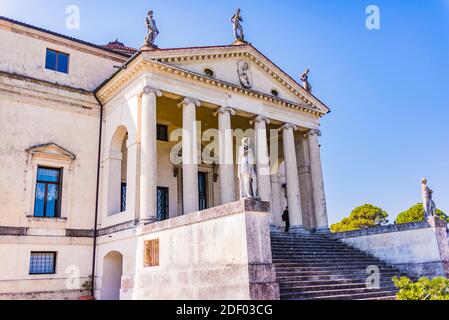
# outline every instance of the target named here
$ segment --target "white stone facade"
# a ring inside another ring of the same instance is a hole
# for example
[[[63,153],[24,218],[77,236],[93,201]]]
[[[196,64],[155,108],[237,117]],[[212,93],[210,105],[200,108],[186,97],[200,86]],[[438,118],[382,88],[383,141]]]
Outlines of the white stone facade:
[[[2,130],[0,141],[0,256],[0,298],[52,297],[72,298],[83,292],[70,287],[73,265],[77,268],[81,283],[87,281],[95,261],[95,295],[101,299],[158,299],[137,285],[151,277],[162,283],[176,281],[165,276],[169,270],[189,273],[182,261],[170,256],[180,254],[183,238],[188,242],[192,265],[211,263],[211,270],[220,270],[220,266],[235,262],[239,276],[247,279],[225,290],[237,292],[235,299],[263,298],[251,284],[251,276],[241,272],[249,267],[271,272],[268,225],[283,227],[282,214],[288,204],[292,231],[327,230],[327,217],[318,136],[320,119],[330,110],[249,44],[181,49],[141,50],[132,57],[6,19],[0,19],[0,40],[4,49],[0,51],[0,126]],[[224,207],[238,200],[239,189],[236,157],[241,136],[256,128],[255,142],[261,199],[272,204],[268,211],[237,209],[222,213]],[[36,179],[38,167],[61,168],[59,217],[35,217]],[[29,275],[30,252],[56,252],[56,261],[54,274]],[[241,221],[257,225],[256,229],[265,232],[263,254],[258,256],[253,252],[239,252],[243,243],[252,243]],[[160,238],[161,265],[153,269],[143,268],[143,242],[151,238]],[[70,55],[68,74],[45,69],[45,56],[47,48]],[[178,292],[161,291],[160,298],[204,298],[213,291],[212,298],[220,298],[218,288],[224,284],[216,277],[216,287],[185,294],[186,288]],[[240,83],[236,66],[243,61],[248,63],[253,87],[246,90]],[[195,278],[198,274],[190,273],[182,286],[202,286],[203,281]],[[215,249],[224,252],[222,260],[207,254],[217,254],[203,249],[215,242]],[[213,153],[203,152],[214,140],[208,134],[219,133]],[[228,251],[221,241],[227,241],[228,237],[241,242]],[[157,125],[167,129],[168,139],[157,139]],[[158,222],[158,212],[166,212],[169,221]],[[232,234],[218,232],[220,225],[234,229]],[[126,207],[122,202],[122,192],[126,184]],[[212,78],[204,73],[205,67],[215,72]],[[220,216],[211,213],[219,205]],[[265,298],[276,298],[276,294],[267,293]],[[174,155],[183,161],[173,163]],[[157,193],[168,201],[158,200]],[[207,208],[203,216],[197,211]],[[200,171],[204,180],[197,179]],[[96,253],[93,260],[94,242]]]

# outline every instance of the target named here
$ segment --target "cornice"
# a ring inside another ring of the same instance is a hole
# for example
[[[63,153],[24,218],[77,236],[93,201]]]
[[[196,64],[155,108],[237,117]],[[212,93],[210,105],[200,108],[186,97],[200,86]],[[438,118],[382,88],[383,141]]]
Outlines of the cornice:
[[[141,58],[132,62],[127,69],[121,72],[110,82],[99,90],[97,94],[101,102],[105,104],[108,102],[131,81],[135,79],[142,73],[148,71],[148,72],[157,71],[170,74],[176,77],[189,80],[197,83],[214,87],[232,93],[239,93],[263,101],[272,103],[290,110],[301,111],[317,117],[322,117],[325,113],[315,106],[308,104],[299,104],[264,93],[253,90],[247,89],[237,85],[213,78],[177,67],[155,60],[148,61]]]
[[[150,55],[151,59],[164,63],[186,63],[198,61],[223,59],[226,58],[246,58],[250,60],[254,63],[269,76],[300,99],[310,107],[314,108],[314,105],[320,105],[326,110],[322,113],[327,113],[329,110],[325,105],[310,93],[306,91],[303,87],[267,58],[256,49],[250,45],[239,45],[241,46],[218,47],[205,48],[201,54],[201,48],[181,50],[174,49]]]

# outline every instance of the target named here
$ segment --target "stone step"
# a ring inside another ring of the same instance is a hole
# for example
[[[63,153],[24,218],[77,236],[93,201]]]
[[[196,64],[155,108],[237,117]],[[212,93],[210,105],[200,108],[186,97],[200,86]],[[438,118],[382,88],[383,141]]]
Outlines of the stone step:
[[[396,292],[392,291],[379,291],[377,292],[371,292],[355,294],[336,294],[328,296],[312,297],[307,297],[309,298],[290,296],[286,297],[281,296],[281,299],[290,300],[344,300],[348,301],[353,300],[396,300]]]
[[[314,234],[301,235],[278,232],[272,232],[271,236],[272,256],[276,272],[277,281],[280,287],[281,299],[295,299],[304,300],[313,299],[322,300],[326,299],[341,300],[350,300],[365,299],[374,300],[395,299],[396,289],[392,281],[393,276],[400,276],[404,274],[386,263],[367,253],[352,247],[338,240],[332,239],[322,235]],[[380,289],[367,289],[365,282],[369,276],[366,268],[374,264],[380,268]]]
[[[315,280],[293,279],[293,277],[287,277],[285,278],[278,278],[278,281],[281,286],[287,287],[291,285],[294,285],[299,284],[305,286],[322,285],[343,284],[358,283],[362,283],[362,281],[358,279],[346,278],[331,280],[333,279]]]
[[[276,270],[277,279],[282,279],[284,282],[286,277],[290,278],[294,281],[299,278],[300,279],[315,279],[319,280],[324,279],[339,279],[343,278],[348,279],[367,279],[369,275],[365,272],[359,271],[358,272],[351,270],[322,270],[308,270],[301,272],[287,270],[285,271]],[[401,275],[402,274],[394,271],[389,271],[385,272],[381,272],[380,279],[391,279],[395,276]]]
[[[371,290],[367,288],[365,283],[351,283],[349,284],[342,284],[324,285],[302,286],[301,285],[295,286],[291,286],[287,287],[281,286],[280,289],[281,294],[285,294],[297,292],[306,293],[320,291],[337,291],[342,292],[346,290],[360,289],[361,290]],[[381,286],[382,290],[389,290],[393,291],[395,288],[392,282],[390,285],[382,287]]]
[[[329,298],[335,298],[337,299],[345,296],[354,299],[356,295],[362,298],[368,298],[384,296],[386,293],[388,296],[395,295],[395,291],[388,289],[380,289],[372,290],[365,288],[356,288],[354,289],[320,290],[304,292],[299,292],[301,291],[283,293],[281,289],[281,298],[285,298],[289,299],[294,298],[306,299]]]
[[[308,270],[307,268],[315,269],[320,270],[320,269],[343,270],[348,270],[360,269],[365,271],[370,266],[375,265],[380,268],[380,272],[385,271],[396,271],[395,269],[377,261],[371,261],[370,263],[356,262],[349,262],[342,265],[337,265],[331,262],[294,262],[274,263],[275,269],[281,271],[287,269],[293,268],[299,271],[304,271]]]
[[[348,264],[355,263],[359,264],[366,263],[369,265],[375,264],[376,265],[382,265],[386,266],[386,264],[372,258],[368,257],[361,258],[357,257],[358,258],[334,257],[323,257],[325,258],[317,257],[312,257],[311,256],[304,258],[272,258],[273,263],[277,265],[290,264],[306,264],[304,263],[311,264],[315,263],[320,264],[326,263],[335,265],[337,263]]]
[[[363,252],[346,246],[321,245],[323,246],[317,245],[280,245],[278,246],[273,246],[271,247],[272,251],[292,250],[303,251],[315,251],[332,252],[335,250],[340,250],[348,252]]]

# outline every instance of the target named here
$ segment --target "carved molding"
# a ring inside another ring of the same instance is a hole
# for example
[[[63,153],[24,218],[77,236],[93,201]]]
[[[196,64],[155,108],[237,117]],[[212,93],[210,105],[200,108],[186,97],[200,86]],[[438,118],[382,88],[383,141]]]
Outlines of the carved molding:
[[[153,93],[158,97],[162,97],[162,93],[159,89],[151,87],[152,86],[146,86],[143,88],[142,95],[147,95],[151,93]]]
[[[99,99],[105,104],[111,100],[116,93],[124,88],[128,82],[137,77],[141,72],[158,70],[200,83],[212,86],[232,92],[240,93],[260,100],[277,104],[282,107],[309,113],[317,117],[323,117],[327,112],[315,107],[314,104],[301,95],[299,91],[295,89],[290,85],[286,85],[285,81],[282,83],[293,93],[303,100],[305,104],[299,104],[264,93],[244,88],[240,86],[212,78],[193,72],[182,69],[177,67],[164,64],[157,61],[146,61],[142,60],[134,66],[127,69],[125,74],[116,79],[112,84],[105,87],[99,92]]]
[[[322,135],[321,131],[319,130],[310,130],[310,131],[304,134],[304,137],[314,136],[316,135],[317,137],[321,137]]]
[[[194,104],[195,107],[200,107],[201,105],[201,101],[197,99],[189,97],[185,97],[179,104],[178,102],[178,107],[183,107],[187,105]]]
[[[236,114],[236,111],[232,108],[227,106],[225,107],[221,106],[223,107],[219,107],[216,112],[215,111],[213,115],[216,116],[219,114],[223,114],[227,112],[231,113],[229,114],[233,116],[237,115]]]
[[[62,147],[54,143],[45,144],[33,146],[25,150],[29,155],[35,157],[48,158],[68,161],[72,161],[76,159],[76,155]]]
[[[266,124],[270,124],[271,122],[272,121],[268,118],[264,116],[260,115],[256,117],[250,121],[251,126],[252,125],[256,123],[265,122]]]
[[[293,131],[297,131],[298,129],[299,128],[295,125],[290,123],[285,123],[279,130],[281,131],[291,129],[293,129]]]

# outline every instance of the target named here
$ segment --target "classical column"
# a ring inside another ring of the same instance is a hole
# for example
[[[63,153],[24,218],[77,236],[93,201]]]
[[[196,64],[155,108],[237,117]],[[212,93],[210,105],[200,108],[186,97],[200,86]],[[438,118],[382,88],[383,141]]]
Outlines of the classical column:
[[[219,162],[219,181],[220,185],[221,205],[235,201],[235,188],[234,165],[233,138],[231,124],[231,115],[235,115],[235,111],[229,107],[221,107],[217,110],[218,118],[219,140],[219,155],[220,153]]]
[[[157,89],[146,86],[143,90],[142,94],[141,123],[141,161],[140,184],[140,223],[149,223],[157,221],[157,155],[156,132],[157,125],[156,110],[156,98],[162,96],[162,93]]]
[[[200,101],[195,99],[186,97],[178,106],[182,107],[183,115],[183,127],[182,150],[183,174],[183,202],[184,214],[187,214],[199,211],[198,175],[198,160],[196,114],[196,108],[201,105]]]
[[[270,120],[268,118],[261,116],[257,116],[250,124],[254,124],[255,134],[256,156],[259,195],[262,200],[271,203],[272,197],[271,183],[271,179],[270,160],[268,154],[268,150],[267,135],[266,124],[270,124]],[[270,214],[270,224],[273,220],[272,214]]]
[[[283,141],[286,182],[287,186],[287,198],[290,222],[291,228],[291,232],[300,232],[304,230],[300,196],[299,181],[298,174],[296,153],[295,149],[294,132],[297,128],[291,124],[285,124],[281,129],[283,133]]]
[[[320,147],[318,138],[322,134],[317,130],[312,130],[305,135],[308,137],[309,147],[309,153],[311,170],[312,182],[312,189],[314,210],[317,227],[317,231],[326,232],[329,230],[328,225],[328,221],[324,186],[323,179],[322,169],[321,164]]]

